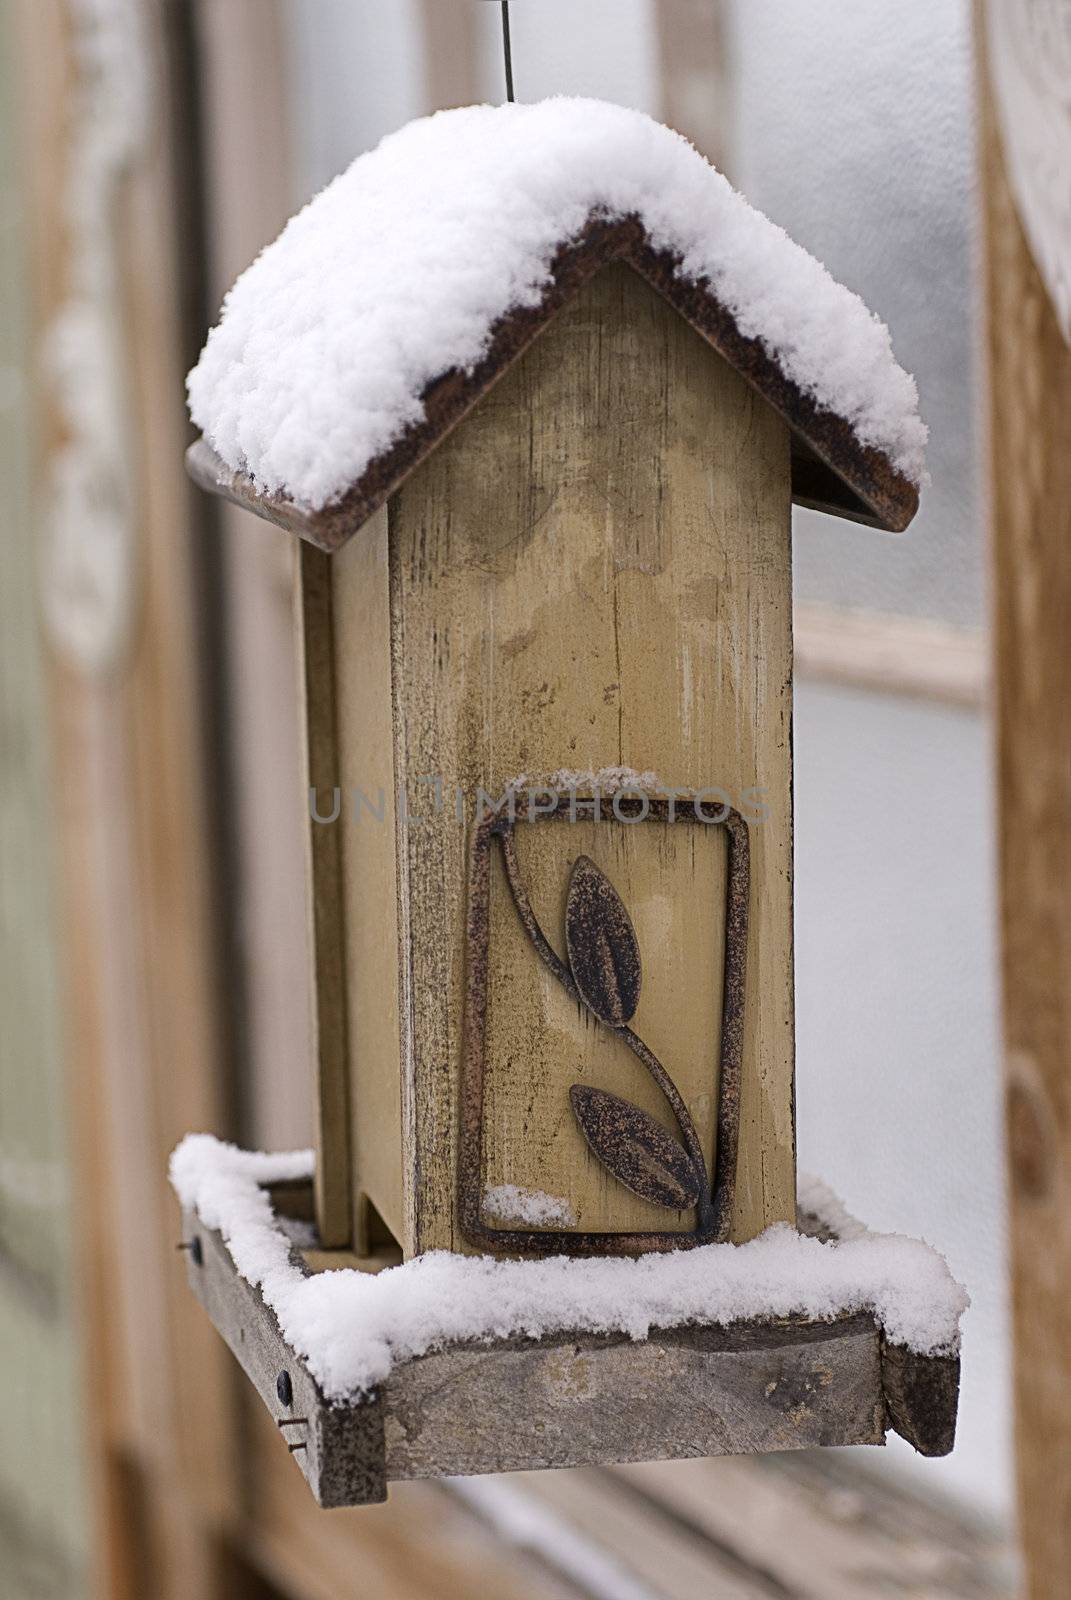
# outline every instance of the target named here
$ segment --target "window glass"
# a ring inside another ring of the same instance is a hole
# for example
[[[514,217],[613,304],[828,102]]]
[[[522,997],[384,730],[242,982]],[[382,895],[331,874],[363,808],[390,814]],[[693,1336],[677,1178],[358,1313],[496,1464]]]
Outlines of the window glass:
[[[976,441],[977,303],[971,288],[977,197],[974,176],[970,7],[962,0],[936,6],[926,0],[856,0],[850,7],[827,0],[792,7],[775,0],[734,0],[730,34],[733,122],[730,175],[746,195],[863,297],[890,326],[897,357],[918,380],[923,415],[930,427],[929,486],[924,490],[919,514],[905,536],[875,536],[818,513],[798,511],[795,561],[798,598],[981,626],[984,613],[984,549]]]

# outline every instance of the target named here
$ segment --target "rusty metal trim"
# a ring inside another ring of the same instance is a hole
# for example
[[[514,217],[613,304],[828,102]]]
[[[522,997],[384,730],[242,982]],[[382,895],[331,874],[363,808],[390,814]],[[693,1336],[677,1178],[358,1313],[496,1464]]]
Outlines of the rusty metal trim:
[[[549,944],[523,893],[518,898],[514,834],[517,818],[504,806],[491,812],[476,825],[471,843],[466,938],[465,1002],[462,1035],[457,1173],[458,1216],[462,1233],[469,1242],[488,1250],[527,1254],[639,1254],[728,1241],[731,1224],[738,1152],[750,879],[749,833],[745,820],[731,808],[722,819],[698,819],[687,795],[673,801],[629,790],[618,797],[560,798],[554,810],[528,822],[530,826],[574,817],[580,808],[598,806],[603,821],[615,821],[614,804],[627,814],[629,806],[648,808],[641,820],[724,827],[728,837],[725,938],[714,1174],[709,1204],[697,1207],[697,1226],[690,1232],[661,1231],[585,1233],[494,1228],[483,1219],[483,1116],[486,1070],[486,1034],[492,852],[498,843],[517,911],[538,954],[566,989],[578,999],[571,973]],[[647,1047],[627,1027],[618,1030],[632,1049]]]

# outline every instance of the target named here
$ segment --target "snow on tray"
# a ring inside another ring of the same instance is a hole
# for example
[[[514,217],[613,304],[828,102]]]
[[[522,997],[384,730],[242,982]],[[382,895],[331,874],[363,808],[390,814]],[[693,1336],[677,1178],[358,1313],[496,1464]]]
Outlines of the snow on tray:
[[[191,417],[228,467],[250,474],[260,489],[317,510],[338,499],[408,427],[423,420],[422,392],[451,367],[470,370],[484,353],[493,324],[511,309],[539,303],[556,249],[578,235],[592,211],[611,217],[639,214],[655,247],[678,255],[682,279],[707,282],[747,336],[759,338],[789,379],[851,425],[861,443],[878,447],[911,482],[921,483],[926,430],[918,414],[916,384],[896,363],[886,327],[815,259],[745,201],[684,138],[639,112],[600,101],[562,97],[527,105],[480,106],[443,112],[412,122],[359,158],[294,219],[233,287],[188,385]]]
[[[171,1181],[184,1207],[197,1212],[204,1227],[221,1231],[239,1274],[261,1290],[287,1341],[304,1359],[329,1399],[343,1400],[383,1382],[394,1365],[450,1342],[563,1332],[620,1333],[644,1340],[652,1329],[771,1316],[832,1317],[847,1311],[872,1311],[890,1339],[925,1355],[957,1349],[959,1319],[970,1301],[939,1254],[921,1241],[860,1231],[842,1243],[823,1243],[780,1224],[746,1245],[715,1245],[637,1258],[502,1260],[435,1251],[375,1275],[341,1268],[305,1277],[291,1259],[291,1241],[275,1219],[263,1184],[312,1174],[312,1152],[273,1156],[243,1152],[208,1135],[189,1135],[171,1156]],[[808,1209],[821,1208],[830,1199],[823,1186],[810,1184],[805,1192]]]

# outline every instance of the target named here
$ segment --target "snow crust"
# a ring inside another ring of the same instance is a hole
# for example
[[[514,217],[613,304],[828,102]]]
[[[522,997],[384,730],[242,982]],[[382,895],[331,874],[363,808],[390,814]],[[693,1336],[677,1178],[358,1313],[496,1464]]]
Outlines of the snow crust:
[[[759,338],[787,376],[816,401],[846,419],[862,443],[882,450],[912,483],[922,481],[926,434],[914,381],[896,364],[887,328],[813,257],[743,199],[683,137],[637,111],[595,100],[561,97],[526,105],[478,106],[443,112],[412,122],[360,157],[299,213],[233,286],[188,385],[191,417],[229,468],[250,474],[259,488],[317,510],[341,497],[377,456],[424,416],[421,396],[428,383],[452,367],[469,370],[480,360],[495,322],[513,308],[539,303],[556,249],[578,235],[590,215],[640,216],[655,247],[675,252],[682,279],[707,282],[747,335]]]
[[[715,1245],[640,1258],[505,1260],[435,1251],[374,1275],[354,1269],[332,1270],[305,1277],[292,1257],[292,1241],[276,1220],[263,1184],[312,1174],[312,1152],[276,1155],[244,1152],[204,1134],[187,1136],[171,1156],[170,1178],[182,1204],[222,1234],[239,1274],[261,1291],[287,1341],[305,1360],[329,1399],[342,1401],[382,1383],[394,1365],[450,1342],[567,1331],[620,1332],[642,1341],[652,1330],[700,1322],[728,1323],[754,1316],[801,1315],[825,1319],[848,1311],[873,1311],[891,1340],[926,1354],[957,1349],[959,1320],[970,1301],[938,1253],[920,1240],[865,1232],[842,1243],[823,1243],[780,1224],[745,1245]],[[821,1189],[810,1185],[809,1202],[821,1201]]]

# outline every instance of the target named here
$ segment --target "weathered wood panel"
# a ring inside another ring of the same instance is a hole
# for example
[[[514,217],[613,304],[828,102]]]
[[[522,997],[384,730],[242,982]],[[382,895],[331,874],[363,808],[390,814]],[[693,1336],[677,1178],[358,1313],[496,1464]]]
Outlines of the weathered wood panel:
[[[1071,690],[1067,653],[1071,630],[1071,455],[1067,433],[1071,401],[1071,357],[1025,241],[1006,179],[991,101],[985,93],[984,143],[992,456],[995,650],[994,679],[998,737],[998,795],[1014,1372],[1020,1531],[1030,1600],[1065,1600],[1071,1593],[1071,1233],[1071,886]]]
[[[122,415],[85,398],[82,369],[75,373],[79,426],[64,403],[72,388],[49,387],[47,362],[35,372],[37,555],[64,537],[91,579],[123,556],[134,625],[117,630],[98,667],[86,664],[60,624],[48,684],[55,758],[52,798],[56,831],[77,1235],[73,1266],[83,1313],[85,1389],[81,1412],[90,1474],[94,1580],[111,1597],[144,1594],[137,1572],[146,1549],[160,1554],[152,1589],[160,1598],[211,1592],[217,1554],[204,1528],[221,1520],[236,1496],[229,1397],[233,1377],[217,1339],[187,1309],[189,1298],[174,1253],[176,1217],[165,1179],[168,1152],[191,1125],[225,1128],[206,785],[196,642],[199,603],[189,487],[181,472],[187,278],[178,227],[192,194],[178,127],[190,104],[175,44],[188,15],[156,1],[107,13],[54,0],[29,0],[21,8],[19,68],[26,80],[24,154],[32,187],[34,320],[43,347],[61,313],[103,338],[92,381],[123,393]],[[127,92],[119,97],[124,115],[143,103],[147,124],[115,124],[116,140],[89,138],[114,111],[116,53]],[[96,592],[76,563],[63,599],[71,622]],[[59,474],[76,468],[92,516],[53,495]],[[85,181],[86,145],[106,159],[107,171]],[[129,1493],[134,1480],[155,1485],[151,1507]],[[66,576],[46,561],[51,581]]]
[[[455,1224],[454,1163],[464,956],[466,833],[453,812],[453,786],[496,793],[516,775],[626,765],[683,789],[763,790],[768,819],[753,828],[741,1142],[734,1238],[793,1215],[789,443],[786,426],[626,267],[600,274],[396,496],[389,510],[397,776],[425,820],[402,832],[403,1124],[412,1135],[406,1182],[419,1175],[405,1248],[463,1247]],[[533,976],[517,1027],[510,952],[492,955],[495,1026],[517,1043],[525,1030],[532,1073],[497,1062],[493,1181],[530,1180],[533,1128],[540,1128],[543,1180],[608,1229],[627,1216],[648,1223],[646,1203],[615,1195],[610,1212],[603,1178],[562,1110],[577,1062],[601,1060],[594,1030],[565,1017],[545,981]],[[636,845],[626,875],[632,910],[664,965],[649,994],[682,1087],[710,1141],[711,1055],[691,1052],[716,1017],[709,994],[717,951],[691,959],[696,900],[666,890],[680,866]],[[427,789],[417,802],[418,778],[443,781],[446,802],[435,816]],[[701,894],[717,870],[714,854],[697,869]],[[532,870],[542,847],[534,832],[528,846]],[[665,975],[683,962],[682,990]],[[611,864],[616,842],[595,845]]]
[[[337,706],[331,564],[326,555],[303,543],[296,548],[295,627],[301,695],[302,769],[307,775],[309,802],[305,812],[306,924],[309,953],[309,1010],[312,1059],[315,1067],[316,1209],[319,1237],[326,1248],[346,1247],[351,1241],[351,1163],[346,966],[347,943],[342,878],[342,829],[329,822],[319,823],[315,817],[331,815],[338,774]]]
[[[387,1470],[389,1479],[569,1467],[589,1463],[760,1453],[828,1445],[884,1443],[885,1413],[881,1392],[879,1342],[873,1321],[867,1316],[823,1324],[791,1323],[653,1332],[642,1344],[620,1336],[569,1335],[450,1349],[409,1362],[382,1391]]]
[[[456,1344],[400,1364],[366,1401],[340,1406],[328,1404],[304,1362],[282,1337],[259,1292],[238,1276],[223,1240],[192,1213],[184,1217],[189,1283],[300,1459],[297,1463],[322,1506],[360,1505],[384,1498],[387,1481],[657,1459],[774,1452],[829,1445],[883,1444],[887,1427],[901,1424],[886,1411],[881,1333],[868,1315],[844,1315],[826,1322],[792,1318],[652,1331],[646,1341],[580,1332]],[[934,1364],[902,1353],[897,1370],[913,1377]],[[933,1412],[948,1430],[949,1398],[943,1392]]]
[[[386,1497],[383,1436],[383,1406],[374,1396],[366,1404],[341,1410],[325,1404],[315,1380],[281,1336],[275,1317],[267,1310],[258,1291],[238,1275],[219,1234],[202,1228],[194,1214],[183,1217],[184,1234],[188,1244],[188,1279],[194,1291],[275,1420],[321,1506],[376,1503]]]
[[[406,1237],[407,1223],[402,1175],[403,1149],[412,1149],[412,1134],[403,1142],[402,1131],[398,875],[399,848],[394,753],[387,531],[387,511],[377,513],[356,539],[330,559],[335,617],[335,668],[339,737],[336,781],[341,788],[341,815],[332,828],[341,835],[347,947],[346,972],[350,1068],[353,1086],[349,1108],[352,1169],[344,1176],[352,1184],[356,1250],[369,1249],[368,1205],[372,1204],[396,1239]]]
[[[3,576],[0,582],[0,1369],[7,1375],[0,1426],[0,1569],[6,1600],[74,1600],[85,1591],[88,1560],[76,1320],[72,1291],[67,1132],[63,1110],[64,1061],[52,829],[53,805],[46,667],[40,629],[39,560],[31,503],[30,264],[24,218],[27,207],[16,91],[17,32],[13,10],[4,7],[0,22],[0,283],[0,480],[4,487]]]
[[[521,1480],[532,1495],[568,1497],[576,1509],[571,1515],[600,1530],[614,1526],[598,1504],[618,1495],[617,1526],[636,1529],[621,1536],[629,1552],[639,1543],[641,1563],[649,1545],[640,1530],[663,1528],[658,1556],[672,1571],[675,1549],[684,1533],[690,1550],[708,1543],[724,1571],[725,1595],[741,1594],[747,1600],[874,1600],[878,1596],[925,1595],[927,1600],[987,1600],[1015,1595],[1014,1554],[1008,1532],[990,1523],[975,1522],[942,1497],[926,1492],[921,1477],[913,1494],[907,1477],[893,1484],[888,1473],[871,1473],[857,1455],[823,1452],[777,1457],[633,1465],[603,1473],[572,1474],[567,1481],[545,1476]],[[721,1583],[701,1592],[723,1598]],[[657,1580],[657,1566],[640,1567]]]

